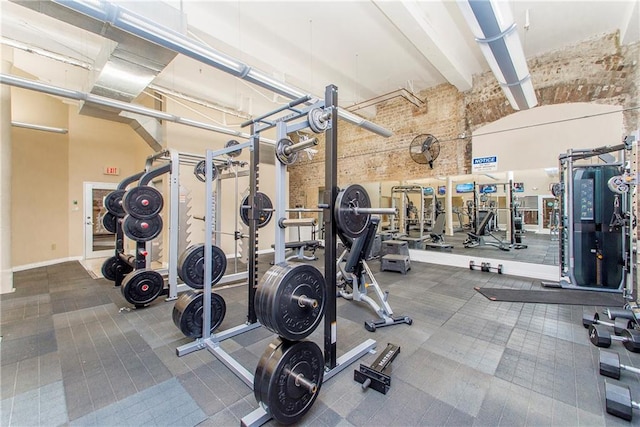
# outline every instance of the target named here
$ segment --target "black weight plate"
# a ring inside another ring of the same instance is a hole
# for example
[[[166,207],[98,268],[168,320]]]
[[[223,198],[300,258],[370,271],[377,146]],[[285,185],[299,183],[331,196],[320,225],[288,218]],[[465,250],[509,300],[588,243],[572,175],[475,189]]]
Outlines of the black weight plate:
[[[256,314],[260,323],[268,329],[286,339],[292,341],[304,339],[312,333],[318,325],[324,312],[325,300],[325,281],[323,275],[316,267],[306,264],[293,264],[281,263],[271,267],[262,277],[256,290],[255,299]],[[302,296],[315,300],[318,304],[314,307],[308,305],[300,304],[297,298]]]
[[[202,291],[187,291],[180,295],[174,306],[172,316],[174,324],[179,328],[184,335],[190,338],[197,338],[202,337],[203,315],[203,308],[204,296]],[[210,332],[212,333],[219,327],[223,320],[226,313],[226,304],[222,296],[212,292],[211,295],[211,311]]]
[[[122,204],[125,212],[134,217],[140,219],[148,219],[157,216],[161,211],[163,207],[163,197],[161,193],[153,187],[147,186],[140,186],[132,188],[125,193]]]
[[[238,149],[240,150],[235,150],[227,153],[227,156],[231,157],[235,157],[239,156],[242,152],[242,149]],[[230,140],[225,143],[225,148],[227,148],[241,144],[236,140]]]
[[[163,227],[163,223],[162,219],[159,215],[155,217],[147,219],[141,219],[135,218],[130,215],[126,215],[122,225],[124,234],[129,238],[135,241],[144,242],[152,240],[160,234]]]
[[[137,306],[141,306],[149,304],[159,296],[164,287],[164,280],[161,274],[156,271],[147,269],[138,269],[126,275],[122,283],[121,290],[122,295],[128,302]]]
[[[101,272],[104,278],[110,281],[115,281],[116,275],[116,270],[118,266],[119,260],[115,255],[105,260],[101,268]]]
[[[102,219],[102,223],[105,229],[110,233],[116,233],[118,217],[111,213],[112,212],[107,212],[103,217]]]
[[[103,204],[104,206],[109,212],[117,217],[124,217],[125,213],[124,209],[122,205],[122,200],[126,190],[114,190],[105,197]]]
[[[336,199],[334,210],[334,216],[338,230],[349,237],[356,238],[363,234],[369,222],[370,218],[370,214],[355,214],[352,209],[353,207],[364,208],[370,208],[371,204],[368,194],[364,188],[356,183],[341,190]]]
[[[204,182],[206,181],[206,173],[205,164],[206,164],[205,160],[200,160],[202,161],[198,162],[194,168],[194,174],[199,181]],[[214,182],[218,175],[218,170],[215,165],[214,163],[212,166],[212,182],[213,180]]]
[[[204,244],[190,246],[182,253],[178,260],[178,276],[189,286],[194,289],[204,289]],[[223,276],[226,270],[227,264],[226,254],[218,247],[212,244],[212,260],[211,264],[212,268],[211,286],[215,285]]]
[[[256,400],[262,404],[270,415],[278,422],[282,424],[292,424],[300,421],[313,405],[321,388],[324,372],[324,356],[318,345],[310,341],[290,342],[278,338],[267,347],[258,364],[254,378],[254,393]],[[310,389],[295,379],[300,377],[316,386]]]
[[[260,199],[259,202],[262,206],[262,210],[260,213],[258,220],[258,228],[261,228],[267,225],[270,221],[272,217],[273,213],[273,206],[271,201],[269,197],[265,194],[261,192],[257,192],[255,196]],[[249,194],[243,198],[241,203],[240,210],[240,217],[242,222],[247,226],[249,226]]]

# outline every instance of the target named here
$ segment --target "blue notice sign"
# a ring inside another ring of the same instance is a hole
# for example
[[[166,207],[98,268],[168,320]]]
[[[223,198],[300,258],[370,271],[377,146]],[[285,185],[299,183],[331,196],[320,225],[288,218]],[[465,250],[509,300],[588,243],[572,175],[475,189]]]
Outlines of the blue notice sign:
[[[485,157],[476,157],[472,159],[472,173],[475,172],[498,171],[498,163],[497,156],[487,156]]]

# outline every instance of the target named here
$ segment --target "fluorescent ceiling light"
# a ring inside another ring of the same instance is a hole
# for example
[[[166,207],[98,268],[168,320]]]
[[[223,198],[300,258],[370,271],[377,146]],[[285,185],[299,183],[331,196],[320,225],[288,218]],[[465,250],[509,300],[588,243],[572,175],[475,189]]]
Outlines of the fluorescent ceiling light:
[[[537,106],[537,100],[524,54],[515,23],[513,19],[509,5],[506,1],[494,0],[459,0],[458,4],[482,52],[511,106],[516,110],[523,110]]]
[[[62,134],[68,134],[68,129],[56,127],[47,126],[21,122],[16,121],[12,121],[11,124],[12,126],[34,130],[50,132]]]

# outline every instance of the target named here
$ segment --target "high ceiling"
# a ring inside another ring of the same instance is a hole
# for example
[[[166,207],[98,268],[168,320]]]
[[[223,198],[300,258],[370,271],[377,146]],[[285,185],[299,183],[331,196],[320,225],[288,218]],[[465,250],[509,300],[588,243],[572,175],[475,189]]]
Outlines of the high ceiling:
[[[340,105],[345,108],[401,88],[416,92],[449,81],[461,90],[469,89],[473,75],[489,69],[456,3],[452,1],[256,1],[223,1],[115,2],[120,6],[145,16],[151,11],[175,18],[181,10],[186,18],[187,36],[305,92],[320,96],[328,83],[338,85]],[[13,62],[16,67],[49,84],[76,90],[89,91],[101,66],[99,58],[108,42],[105,37],[34,10],[34,0],[28,8],[20,2],[1,1],[0,5],[3,45],[13,47]],[[640,8],[638,0],[616,1],[509,1],[527,58],[599,35],[619,31],[622,44],[640,41]],[[153,85],[240,110],[248,114],[259,115],[285,102],[284,98],[179,53],[153,79]]]

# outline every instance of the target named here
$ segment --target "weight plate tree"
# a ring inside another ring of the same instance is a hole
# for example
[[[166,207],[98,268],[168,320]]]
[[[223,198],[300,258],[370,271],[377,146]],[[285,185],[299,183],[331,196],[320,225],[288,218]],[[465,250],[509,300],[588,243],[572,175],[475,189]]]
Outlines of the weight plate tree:
[[[164,280],[161,274],[157,271],[146,269],[139,269],[127,274],[122,283],[121,292],[124,298],[130,303],[137,307],[147,305],[156,299],[163,290],[164,284]]]
[[[337,227],[339,232],[351,238],[356,238],[363,234],[370,220],[370,214],[366,213],[356,213],[353,209],[364,208],[366,209],[371,207],[370,199],[366,191],[361,185],[353,184],[343,189],[339,192],[335,203],[334,214]]]
[[[194,289],[203,289],[204,285],[204,243],[188,247],[182,254],[178,260],[178,276],[190,287]],[[212,244],[212,260],[211,264],[212,268],[211,285],[215,285],[223,276],[226,270],[227,264],[226,254],[218,247]]]
[[[314,266],[307,264],[295,264],[280,263],[271,267],[261,279],[255,293],[255,308],[257,317],[260,323],[268,329],[286,339],[292,341],[304,339],[314,331],[320,322],[324,312],[325,300],[325,281],[321,272]]]
[[[272,217],[273,213],[273,206],[271,201],[269,197],[265,194],[261,192],[256,192],[256,198],[258,199],[258,203],[262,210],[260,212],[258,219],[258,228],[261,228],[267,225],[270,221]],[[243,223],[247,226],[249,226],[249,197],[248,195],[243,198],[241,203],[240,210],[240,217]]]
[[[187,291],[180,295],[173,308],[172,318],[174,323],[186,337],[193,338],[198,338],[202,337],[203,327],[203,307],[204,297],[202,291]],[[226,313],[226,303],[221,295],[211,292],[211,309],[210,332],[212,333],[219,327],[223,320]]]
[[[142,219],[136,218],[130,215],[125,215],[122,226],[124,234],[131,239],[138,242],[144,242],[152,240],[158,236],[161,232],[163,227],[163,223],[162,218],[158,215],[154,217],[146,219]]]
[[[120,218],[124,217],[125,213],[122,203],[122,200],[126,190],[118,189],[108,194],[105,198],[103,204],[109,213],[113,214],[115,216]]]
[[[126,192],[123,198],[122,204],[125,212],[134,217],[140,219],[147,219],[155,217],[161,212],[164,203],[162,194],[154,188],[149,186],[144,185],[142,186],[134,187]]]
[[[254,394],[256,399],[277,422],[284,424],[293,424],[300,420],[313,405],[319,393],[322,384],[324,372],[324,356],[318,345],[310,341],[291,342],[278,338],[268,345],[257,366],[254,378]]]

